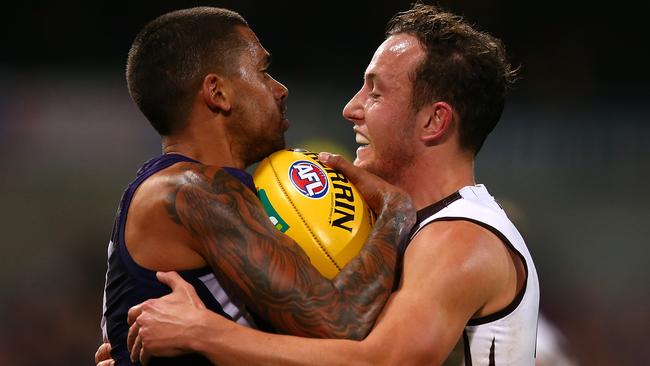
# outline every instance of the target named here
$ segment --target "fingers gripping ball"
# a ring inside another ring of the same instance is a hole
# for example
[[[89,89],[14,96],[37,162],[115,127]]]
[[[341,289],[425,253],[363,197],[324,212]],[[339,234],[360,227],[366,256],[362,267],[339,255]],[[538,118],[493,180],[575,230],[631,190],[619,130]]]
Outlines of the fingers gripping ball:
[[[261,201],[273,225],[298,243],[310,258],[311,262],[325,277],[332,278],[358,253],[365,242],[374,222],[374,215],[354,186],[341,173],[322,164],[317,159],[317,154],[304,150],[295,149],[275,152],[259,164],[252,175]]]

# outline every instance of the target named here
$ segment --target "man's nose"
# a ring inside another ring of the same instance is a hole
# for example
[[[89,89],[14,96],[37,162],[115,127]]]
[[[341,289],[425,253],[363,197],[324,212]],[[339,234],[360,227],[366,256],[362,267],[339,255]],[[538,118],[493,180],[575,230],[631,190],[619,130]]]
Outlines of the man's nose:
[[[363,105],[361,102],[361,90],[354,96],[353,96],[343,109],[343,117],[353,123],[358,124],[363,120]]]

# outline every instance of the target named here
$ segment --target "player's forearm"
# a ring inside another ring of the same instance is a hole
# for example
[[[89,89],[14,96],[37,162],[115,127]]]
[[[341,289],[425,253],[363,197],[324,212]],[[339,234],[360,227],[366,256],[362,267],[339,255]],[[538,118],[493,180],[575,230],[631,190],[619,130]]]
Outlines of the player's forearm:
[[[362,339],[370,330],[391,293],[395,276],[395,269],[397,262],[397,252],[399,243],[405,240],[415,220],[414,211],[409,198],[405,195],[393,193],[384,201],[384,206],[378,217],[375,225],[365,245],[357,257],[348,264],[334,280],[335,286],[346,300],[345,306],[350,313],[348,333],[336,338]]]
[[[285,333],[313,337],[330,338],[361,339],[368,334],[392,291],[396,262],[396,253],[398,245],[408,234],[415,220],[415,216],[410,199],[405,193],[392,192],[386,196],[374,228],[359,255],[352,260],[332,282],[321,276],[315,276],[312,266],[306,262],[296,262],[293,267],[296,272],[310,274],[308,281],[295,283],[295,287],[291,289],[296,295],[278,304],[271,301],[264,302],[271,305],[262,309],[264,316]],[[278,297],[278,293],[267,293],[266,297]]]
[[[215,314],[206,314],[207,318],[203,325],[195,328],[191,336],[192,340],[191,347],[194,352],[201,353],[213,363],[220,365],[279,365],[283,366],[296,365],[377,365],[378,360],[365,350],[365,345],[358,341],[313,339],[269,334],[241,326],[233,322],[226,321]]]

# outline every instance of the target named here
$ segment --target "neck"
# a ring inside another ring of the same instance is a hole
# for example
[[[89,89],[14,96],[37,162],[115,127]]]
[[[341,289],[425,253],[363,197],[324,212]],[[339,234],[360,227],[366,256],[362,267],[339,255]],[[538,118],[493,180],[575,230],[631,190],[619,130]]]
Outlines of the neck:
[[[207,166],[225,166],[243,169],[246,168],[243,160],[234,154],[232,150],[232,146],[228,135],[220,129],[212,126],[221,126],[217,123],[209,123],[209,120],[204,122],[191,122],[187,123],[187,127],[181,131],[162,138],[162,147],[163,153],[178,153],[198,161]]]
[[[422,159],[416,162],[402,175],[402,179],[395,184],[406,190],[412,198],[415,209],[419,210],[446,197],[465,186],[476,184],[473,172],[473,158],[457,157],[449,159],[439,156],[434,158]]]

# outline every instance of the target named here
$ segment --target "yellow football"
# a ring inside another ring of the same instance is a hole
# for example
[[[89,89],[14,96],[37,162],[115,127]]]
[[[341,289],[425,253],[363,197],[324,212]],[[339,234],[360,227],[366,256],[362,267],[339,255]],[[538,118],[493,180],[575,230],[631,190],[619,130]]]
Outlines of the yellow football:
[[[289,236],[301,246],[320,273],[331,279],[360,251],[374,223],[374,214],[364,201],[358,191],[343,174],[320,163],[317,158],[317,154],[301,149],[277,151],[259,163],[252,176],[260,199],[271,221],[276,228]]]

